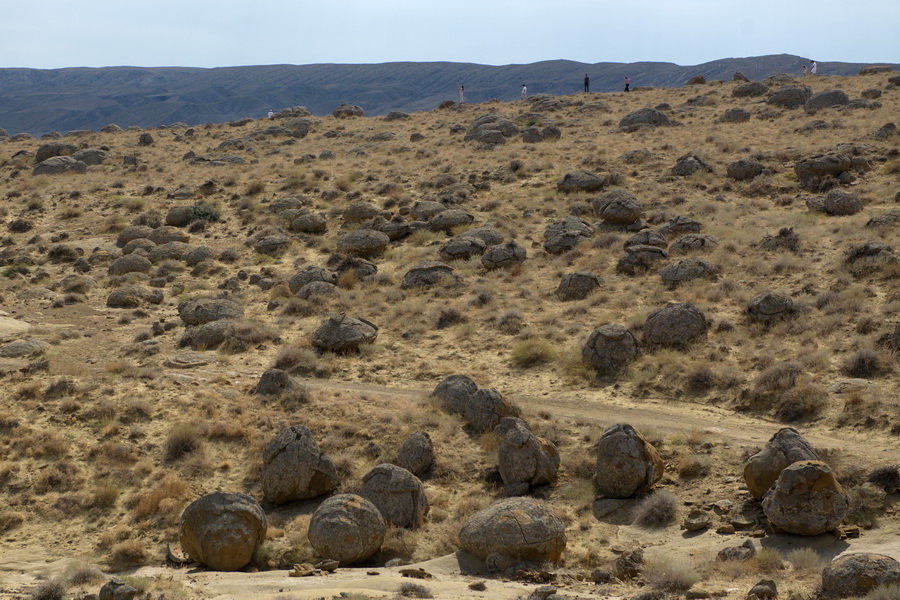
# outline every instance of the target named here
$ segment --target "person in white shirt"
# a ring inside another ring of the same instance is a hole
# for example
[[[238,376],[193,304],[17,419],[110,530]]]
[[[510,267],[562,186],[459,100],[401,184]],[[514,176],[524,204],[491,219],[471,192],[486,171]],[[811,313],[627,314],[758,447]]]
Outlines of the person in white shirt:
[[[523,100],[526,99],[527,95],[527,88],[525,84],[522,85],[521,93],[521,97]]]
[[[816,61],[812,61],[809,71],[810,74],[815,75],[817,74],[817,65]]]
[[[272,109],[269,109],[267,116],[268,119],[273,119],[274,115],[274,113]]]

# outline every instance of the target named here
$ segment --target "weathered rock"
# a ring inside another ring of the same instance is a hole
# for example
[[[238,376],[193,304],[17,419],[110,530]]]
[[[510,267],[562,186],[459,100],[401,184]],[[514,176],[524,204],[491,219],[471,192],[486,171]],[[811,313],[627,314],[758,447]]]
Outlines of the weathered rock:
[[[388,235],[379,231],[368,229],[360,229],[345,235],[338,240],[337,248],[339,252],[353,256],[366,258],[382,254],[387,247],[390,241]]]
[[[500,144],[505,143],[506,139],[519,134],[519,128],[513,123],[501,115],[492,113],[477,118],[472,124],[467,131],[463,140],[468,141],[472,140],[486,144]]]
[[[487,246],[484,241],[476,237],[465,234],[450,239],[442,244],[438,249],[438,253],[442,260],[448,261],[453,260],[466,260],[474,256],[478,256],[482,255]]]
[[[327,220],[322,214],[304,210],[299,213],[290,220],[288,228],[292,232],[312,234],[321,234],[327,232]]]
[[[296,297],[303,299],[308,299],[326,297],[330,297],[339,295],[339,289],[336,285],[322,281],[314,281],[306,284],[298,290]]]
[[[27,338],[8,342],[0,345],[0,358],[19,358],[37,355],[50,348],[50,344],[46,342],[32,338]]]
[[[889,138],[897,134],[897,128],[896,124],[892,123],[887,123],[878,129],[874,135],[875,139],[884,140]]]
[[[335,284],[337,280],[336,274],[327,268],[315,265],[307,265],[301,269],[289,279],[288,284],[290,290],[292,294],[297,294],[302,287],[311,282],[318,281]]]
[[[755,584],[748,593],[748,599],[754,597],[758,600],[771,600],[777,597],[778,595],[776,583],[772,580],[762,580]]]
[[[139,285],[130,285],[114,290],[108,295],[106,305],[111,308],[137,308],[146,303],[153,304],[160,304],[163,299],[163,291],[157,289],[151,290]]]
[[[663,248],[656,246],[632,245],[625,248],[626,252],[618,261],[616,267],[616,272],[627,275],[640,275],[653,268],[655,264],[668,257],[668,252]]]
[[[626,580],[636,578],[642,574],[644,562],[644,554],[642,548],[638,547],[631,550],[623,551],[616,559],[613,564],[615,576],[621,580]]]
[[[656,127],[659,126],[673,126],[672,122],[666,114],[659,110],[652,108],[642,108],[628,114],[619,121],[619,129],[628,132],[635,131],[644,126]]]
[[[783,428],[773,435],[764,448],[750,458],[744,468],[744,478],[751,496],[758,499],[762,498],[775,482],[783,470],[795,462],[819,459],[818,455],[809,443],[794,428]]]
[[[602,280],[597,276],[592,273],[586,272],[567,273],[563,278],[554,293],[560,300],[565,301],[580,300],[584,299],[601,286]]]
[[[98,148],[90,148],[78,151],[73,154],[72,158],[89,166],[102,164],[108,157],[110,153]]]
[[[382,210],[373,204],[365,202],[357,202],[344,209],[342,216],[343,220],[347,223],[360,223],[382,214]]]
[[[265,539],[267,528],[266,516],[256,501],[249,496],[240,493],[214,492],[201,497],[190,504],[182,514],[180,526],[180,541],[182,549],[190,558],[215,570],[226,571],[238,570],[250,562],[257,545]]]
[[[529,489],[554,483],[557,478],[560,459],[557,448],[552,442],[536,436],[522,423],[515,423],[504,435],[500,445],[498,458],[499,472],[509,495],[521,495],[509,493],[513,490],[520,490],[526,493]]]
[[[401,283],[401,289],[407,289],[421,287],[429,287],[437,285],[446,285],[458,283],[460,279],[454,272],[454,268],[444,262],[436,261],[422,261],[414,266],[405,274]]]
[[[384,463],[376,466],[363,477],[359,495],[374,504],[388,525],[405,528],[416,529],[423,525],[429,509],[429,504],[421,481],[409,471],[396,465]]]
[[[40,163],[45,161],[50,158],[61,156],[70,156],[76,152],[77,148],[75,145],[61,142],[53,142],[40,145],[35,153],[35,163]]]
[[[222,319],[236,320],[242,318],[244,314],[243,308],[237,301],[221,298],[200,298],[179,304],[178,309],[179,316],[186,325],[194,326]]]
[[[877,587],[891,585],[900,586],[900,562],[893,558],[885,555],[873,553],[852,553],[842,555],[836,558],[823,570],[821,591],[823,596],[827,598],[834,598],[863,597]]]
[[[143,591],[130,585],[119,579],[113,578],[102,586],[99,592],[98,600],[137,600],[143,593]]]
[[[633,334],[622,325],[614,324],[606,324],[599,327],[592,332],[582,349],[582,362],[597,370],[600,375],[613,375],[635,359],[640,353],[639,345]]]
[[[815,460],[808,460],[794,463],[783,470],[774,484],[765,495],[762,505],[764,513],[772,525],[789,533],[808,536],[814,536],[834,530],[843,520],[849,511],[850,499],[826,463]]]
[[[36,176],[41,175],[54,175],[68,172],[79,173],[83,173],[87,171],[87,165],[69,156],[56,156],[39,163],[33,168],[32,174]]]
[[[688,515],[682,523],[682,528],[689,532],[694,532],[703,530],[710,526],[711,519],[709,513],[699,509],[693,509]]]
[[[336,315],[328,318],[314,333],[312,342],[313,346],[321,350],[333,352],[346,352],[358,350],[360,344],[373,342],[377,338],[378,330],[377,326],[364,319],[351,317],[343,315]]]
[[[175,241],[171,241],[157,246],[149,251],[146,258],[154,264],[167,260],[184,260],[184,257],[196,248],[189,244]]]
[[[596,463],[594,480],[601,495],[612,498],[627,498],[650,490],[662,478],[664,467],[663,462],[653,446],[648,442],[630,425],[619,424],[610,427],[604,432],[596,447]]]
[[[769,290],[757,295],[748,302],[746,311],[751,321],[768,325],[774,324],[776,322],[791,318],[795,315],[795,310],[793,302],[789,296]]]
[[[312,498],[329,493],[335,489],[339,483],[336,467],[330,458],[320,450],[312,432],[305,425],[296,425],[284,429],[266,445],[263,451],[260,479],[266,500],[275,504],[281,504],[296,500]]]
[[[552,223],[545,229],[544,234],[545,239],[544,246],[545,250],[551,254],[559,254],[571,250],[581,242],[590,238],[594,234],[594,230],[585,220],[573,216],[569,216],[562,220]]]
[[[643,208],[635,196],[626,190],[616,189],[603,193],[592,201],[593,208],[604,224],[626,226],[637,222],[641,217]]]
[[[471,378],[457,373],[446,378],[437,385],[431,394],[440,401],[441,410],[453,414],[465,415],[465,408],[469,399],[478,389],[477,385]]]
[[[666,237],[658,232],[649,230],[644,230],[635,234],[626,240],[623,246],[626,249],[633,246],[653,246],[665,250],[669,245]]]
[[[477,238],[485,242],[487,246],[502,244],[505,238],[500,232],[492,228],[483,226],[467,230],[464,235]]]
[[[118,234],[116,243],[118,247],[124,247],[131,241],[144,238],[148,238],[153,231],[153,228],[143,225],[128,226]]]
[[[322,557],[338,561],[342,567],[365,561],[380,549],[387,529],[384,519],[378,510],[371,502],[355,494],[341,494],[327,499],[320,505],[311,518],[308,534],[308,538],[314,550]]]
[[[677,176],[684,177],[692,175],[699,172],[712,172],[712,166],[699,156],[692,154],[687,154],[678,158],[675,165],[671,169],[672,174]]]
[[[717,554],[716,559],[718,561],[742,561],[749,560],[756,556],[757,551],[752,541],[748,539],[744,543],[739,546],[724,548]]]
[[[116,259],[109,265],[108,270],[109,275],[114,276],[119,276],[134,272],[141,273],[149,272],[152,266],[151,262],[147,257],[136,254],[129,254]]]
[[[645,343],[649,345],[670,348],[683,348],[689,344],[701,339],[705,339],[708,326],[706,318],[700,310],[692,304],[684,303],[669,303],[664,307],[656,309],[649,314],[643,326],[643,338]]]
[[[521,410],[513,404],[498,391],[493,389],[478,389],[466,399],[464,408],[466,420],[476,432],[492,431],[503,417],[514,416],[519,416]]]
[[[564,193],[585,192],[591,192],[601,190],[606,184],[605,179],[597,174],[586,170],[578,170],[566,174],[557,184],[557,190]]]
[[[365,113],[361,107],[354,105],[341,104],[341,105],[334,109],[332,115],[337,118],[340,119],[355,117],[363,117]]]
[[[504,244],[498,244],[490,246],[487,248],[481,258],[481,262],[484,267],[489,270],[505,268],[520,264],[525,261],[527,254],[526,249],[511,241]]]
[[[696,233],[702,230],[702,225],[696,220],[689,217],[680,216],[676,216],[656,231],[667,238],[688,233]]]
[[[852,161],[850,157],[840,154],[832,154],[828,155],[819,155],[803,159],[797,162],[794,167],[795,172],[799,181],[806,187],[812,178],[820,178],[826,176],[830,176],[838,178],[845,172],[852,168]]]
[[[732,91],[732,96],[737,98],[740,97],[756,97],[764,95],[769,91],[769,87],[761,82],[750,82],[735,86]]]
[[[673,242],[669,248],[669,252],[675,254],[684,254],[692,252],[705,251],[713,249],[718,245],[718,240],[712,236],[701,234],[686,234]]]
[[[727,176],[733,179],[740,181],[750,180],[761,174],[765,165],[754,159],[741,159],[729,164],[726,169]]]
[[[850,99],[844,91],[840,90],[826,90],[811,95],[804,105],[805,111],[811,114],[823,109],[830,108],[834,106],[844,106],[850,104]]]
[[[827,195],[824,201],[823,206],[826,213],[833,216],[845,216],[855,214],[861,211],[864,208],[862,202],[856,194],[839,189],[832,189]]]
[[[273,232],[262,236],[255,240],[253,244],[254,251],[267,256],[278,257],[286,253],[289,249],[292,242],[292,238],[285,234],[277,232]]]
[[[715,264],[696,258],[683,258],[663,268],[659,274],[664,284],[668,287],[673,288],[683,283],[698,279],[707,279],[716,280],[721,269],[720,265]]]
[[[768,96],[766,102],[774,106],[789,109],[794,109],[805,105],[812,95],[811,89],[807,86],[788,86],[776,90]]]
[[[460,543],[463,549],[480,558],[494,564],[501,561],[488,560],[494,555],[514,561],[558,563],[566,546],[565,524],[547,503],[530,498],[508,498],[497,502],[473,515],[462,526],[459,533]]]
[[[286,371],[274,368],[270,368],[263,372],[257,385],[252,389],[251,394],[255,395],[276,396],[299,390],[303,387],[289,375]]]
[[[430,473],[435,464],[435,459],[433,442],[427,432],[420,431],[413,434],[406,440],[398,452],[397,458],[395,459],[394,464],[407,470],[417,477],[422,477]]]

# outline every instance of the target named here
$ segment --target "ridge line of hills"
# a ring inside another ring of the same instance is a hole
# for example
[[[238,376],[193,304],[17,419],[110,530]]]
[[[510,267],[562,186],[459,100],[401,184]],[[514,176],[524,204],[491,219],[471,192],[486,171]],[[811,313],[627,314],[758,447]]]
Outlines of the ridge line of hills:
[[[0,67],[0,126],[10,134],[27,133],[38,136],[52,131],[97,130],[109,124],[147,128],[182,122],[191,125],[226,122],[246,117],[260,117],[268,111],[303,105],[315,115],[324,116],[343,103],[360,105],[370,115],[380,115],[395,110],[408,112],[433,109],[445,100],[456,100],[458,85],[465,85],[467,102],[517,99],[522,83],[528,84],[529,93],[569,94],[582,91],[583,75],[590,74],[592,92],[622,91],[625,75],[631,78],[632,86],[679,87],[698,74],[709,80],[729,80],[737,70],[753,81],[783,72],[798,75],[809,60],[798,56],[784,54],[742,58],[727,58],[687,67],[665,62],[607,63],[590,64],[565,60],[499,66],[446,62],[401,62],[374,64],[273,65],[208,68],[174,67],[78,67],[48,70]],[[821,75],[854,75],[868,63],[819,62]]]

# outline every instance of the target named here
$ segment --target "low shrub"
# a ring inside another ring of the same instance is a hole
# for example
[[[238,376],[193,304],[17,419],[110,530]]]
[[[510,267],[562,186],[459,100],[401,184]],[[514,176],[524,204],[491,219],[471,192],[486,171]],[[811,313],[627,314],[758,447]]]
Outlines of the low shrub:
[[[675,522],[678,512],[678,500],[676,496],[667,490],[657,490],[643,499],[636,509],[633,522],[638,526],[647,529],[657,529],[665,527]]]

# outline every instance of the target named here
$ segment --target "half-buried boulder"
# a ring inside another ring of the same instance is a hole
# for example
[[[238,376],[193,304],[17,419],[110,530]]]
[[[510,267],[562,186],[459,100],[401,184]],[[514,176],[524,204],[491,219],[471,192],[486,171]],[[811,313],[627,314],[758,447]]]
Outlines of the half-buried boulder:
[[[214,492],[201,497],[190,504],[182,515],[180,525],[180,541],[182,549],[192,559],[214,570],[227,571],[238,570],[249,563],[257,546],[265,539],[267,528],[266,516],[257,502],[245,494],[229,492]]]
[[[592,332],[582,349],[582,362],[593,368],[601,375],[607,376],[615,374],[632,361],[640,354],[639,345],[633,334],[624,326],[616,324],[606,324],[599,327]]]
[[[378,327],[365,319],[350,317],[341,314],[329,317],[314,333],[312,342],[313,346],[321,350],[339,353],[358,350],[360,345],[364,343],[372,343],[377,338]]]

